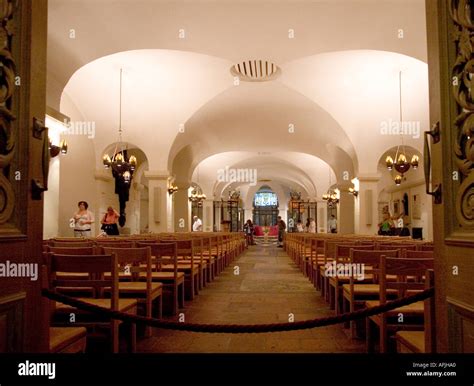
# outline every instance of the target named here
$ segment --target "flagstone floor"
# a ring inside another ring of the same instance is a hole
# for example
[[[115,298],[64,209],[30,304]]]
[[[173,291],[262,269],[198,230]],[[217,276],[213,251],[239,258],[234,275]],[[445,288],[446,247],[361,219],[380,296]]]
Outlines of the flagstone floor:
[[[225,324],[247,324],[288,322],[290,314],[294,314],[294,320],[298,321],[334,315],[320,294],[303,275],[284,251],[274,246],[257,245],[251,247],[235,261],[211,283],[206,286],[192,302],[187,302],[183,311],[186,322]],[[174,353],[364,353],[364,343],[359,340],[351,340],[340,324],[332,326],[296,331],[273,333],[247,334],[197,333],[155,329],[151,338],[140,340],[138,344],[138,352],[157,353],[165,352]],[[167,319],[177,321],[177,317]]]

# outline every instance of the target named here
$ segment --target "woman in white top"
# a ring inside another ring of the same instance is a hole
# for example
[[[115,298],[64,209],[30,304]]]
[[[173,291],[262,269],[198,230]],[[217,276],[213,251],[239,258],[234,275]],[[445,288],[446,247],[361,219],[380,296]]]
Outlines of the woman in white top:
[[[309,218],[310,222],[308,229],[308,232],[311,233],[316,233],[316,223],[314,219],[313,218]]]
[[[298,221],[297,224],[297,232],[304,232],[304,228],[303,225],[301,221]]]
[[[80,201],[78,204],[79,210],[75,213],[73,218],[74,220],[74,237],[91,237],[91,224],[94,223],[93,213],[88,210],[88,203],[84,201]]]
[[[194,216],[193,218],[194,222],[192,227],[193,231],[201,232],[202,230],[202,221],[197,217],[199,216]]]

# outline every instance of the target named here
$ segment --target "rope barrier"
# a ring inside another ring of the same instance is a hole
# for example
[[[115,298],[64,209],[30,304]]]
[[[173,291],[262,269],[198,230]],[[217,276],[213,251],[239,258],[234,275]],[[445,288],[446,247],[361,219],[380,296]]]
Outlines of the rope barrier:
[[[308,329],[342,323],[382,313],[426,299],[435,295],[433,287],[415,294],[395,300],[389,301],[384,304],[373,307],[361,309],[353,312],[345,313],[340,315],[290,323],[244,325],[230,324],[231,325],[209,324],[185,323],[166,321],[142,316],[133,315],[115,311],[88,303],[57,292],[46,289],[42,289],[42,295],[48,298],[82,310],[103,315],[109,318],[119,320],[130,323],[142,323],[148,326],[165,329],[196,332],[211,333],[258,333],[277,332]]]

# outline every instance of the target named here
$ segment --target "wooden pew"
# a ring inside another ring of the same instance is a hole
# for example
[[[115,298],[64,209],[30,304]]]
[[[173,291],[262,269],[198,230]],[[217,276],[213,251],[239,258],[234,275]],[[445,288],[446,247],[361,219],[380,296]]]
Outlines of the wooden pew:
[[[85,302],[118,311],[135,314],[137,310],[137,301],[133,299],[119,299],[118,271],[119,269],[117,257],[113,255],[62,255],[50,253],[47,257],[47,289],[54,290],[63,287],[93,287],[96,298],[78,298]],[[111,351],[115,353],[119,352],[119,329],[120,321],[97,315],[60,303],[54,302],[52,307],[53,315],[53,327],[71,327],[70,318],[71,314],[75,315],[74,326],[88,328],[89,333],[98,328],[105,328],[110,331]],[[78,272],[87,273],[89,277],[79,280],[73,280],[58,278],[56,272]],[[129,350],[136,352],[136,331],[135,324],[130,324]],[[107,299],[101,296],[106,288],[111,288],[111,298]],[[103,279],[104,273],[112,272],[109,279]]]
[[[397,352],[402,353],[436,353],[436,331],[435,308],[435,299],[434,296],[424,300],[424,331],[399,331],[394,335],[397,343]],[[434,286],[434,270],[427,270],[426,275],[425,288],[428,289]]]
[[[365,302],[367,306],[371,307],[386,303],[388,299],[389,290],[394,288],[397,292],[397,298],[403,297],[411,293],[424,289],[424,283],[407,280],[408,276],[420,277],[424,275],[428,269],[433,269],[433,259],[420,258],[422,259],[394,258],[381,256],[380,261],[380,287],[379,300],[375,301],[373,300]],[[368,352],[372,352],[373,347],[372,336],[372,325],[378,327],[380,352],[384,353],[388,351],[388,339],[392,331],[394,333],[399,330],[421,330],[423,325],[424,303],[420,301],[412,304],[366,318],[366,346]],[[387,275],[396,275],[398,279],[394,281],[387,280]],[[403,322],[399,322],[400,314],[403,318]]]

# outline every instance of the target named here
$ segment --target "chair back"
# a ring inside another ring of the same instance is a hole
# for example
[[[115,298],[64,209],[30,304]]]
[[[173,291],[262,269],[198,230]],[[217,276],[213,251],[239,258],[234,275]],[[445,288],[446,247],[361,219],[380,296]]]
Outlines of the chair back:
[[[423,277],[428,269],[434,269],[434,259],[426,258],[395,258],[382,255],[380,259],[380,300],[381,304],[387,302],[387,290],[393,289],[396,290],[397,296],[399,298],[406,296],[408,290],[424,290],[424,283],[417,281],[409,280],[408,277]],[[387,280],[388,275],[396,276],[396,280]]]
[[[434,251],[434,245],[432,244],[423,244],[419,246],[419,250],[422,251]]]
[[[402,255],[402,257],[407,258],[427,258],[431,259],[434,258],[434,252],[429,250],[423,251],[406,250]]]
[[[101,247],[120,248],[133,248],[133,241],[129,240],[115,240],[97,239],[97,246]]]
[[[118,310],[118,263],[117,258],[114,254],[100,255],[69,255],[49,253],[47,257],[48,285],[49,289],[54,290],[58,288],[78,287],[93,288],[96,296],[103,293],[103,289],[110,288],[112,295],[111,309]],[[79,278],[71,279],[67,277],[57,277],[57,272],[66,273],[86,273],[89,275]],[[104,273],[111,273],[110,278],[104,278]]]
[[[146,278],[151,284],[151,251],[149,246],[138,248],[126,248],[108,247],[102,246],[101,249],[106,254],[112,254],[116,255],[118,264],[121,268],[121,277],[128,280],[139,281],[141,272],[146,272]]]
[[[392,243],[384,243],[379,245],[377,249],[382,250],[394,250],[392,249],[408,250],[415,251],[417,248],[416,244],[412,244]]]
[[[174,269],[174,278],[176,282],[178,272],[177,247],[177,242],[161,243],[150,243],[142,242],[138,243],[139,247],[146,247],[150,248],[152,257],[152,262],[154,266],[156,271],[161,271],[164,265],[173,265]]]
[[[56,247],[65,247],[69,248],[84,247],[92,247],[95,245],[94,241],[83,239],[69,240],[65,241],[61,240],[54,240],[54,239],[49,241],[49,246]]]
[[[352,249],[363,250],[371,250],[375,249],[373,244],[368,245],[352,244],[337,244],[336,247],[335,257],[337,263],[348,262],[350,258],[350,253]]]
[[[96,248],[91,246],[87,246],[85,247],[81,246],[77,247],[64,247],[60,246],[56,247],[52,246],[48,246],[47,248],[47,252],[64,255],[92,255],[96,253]]]

